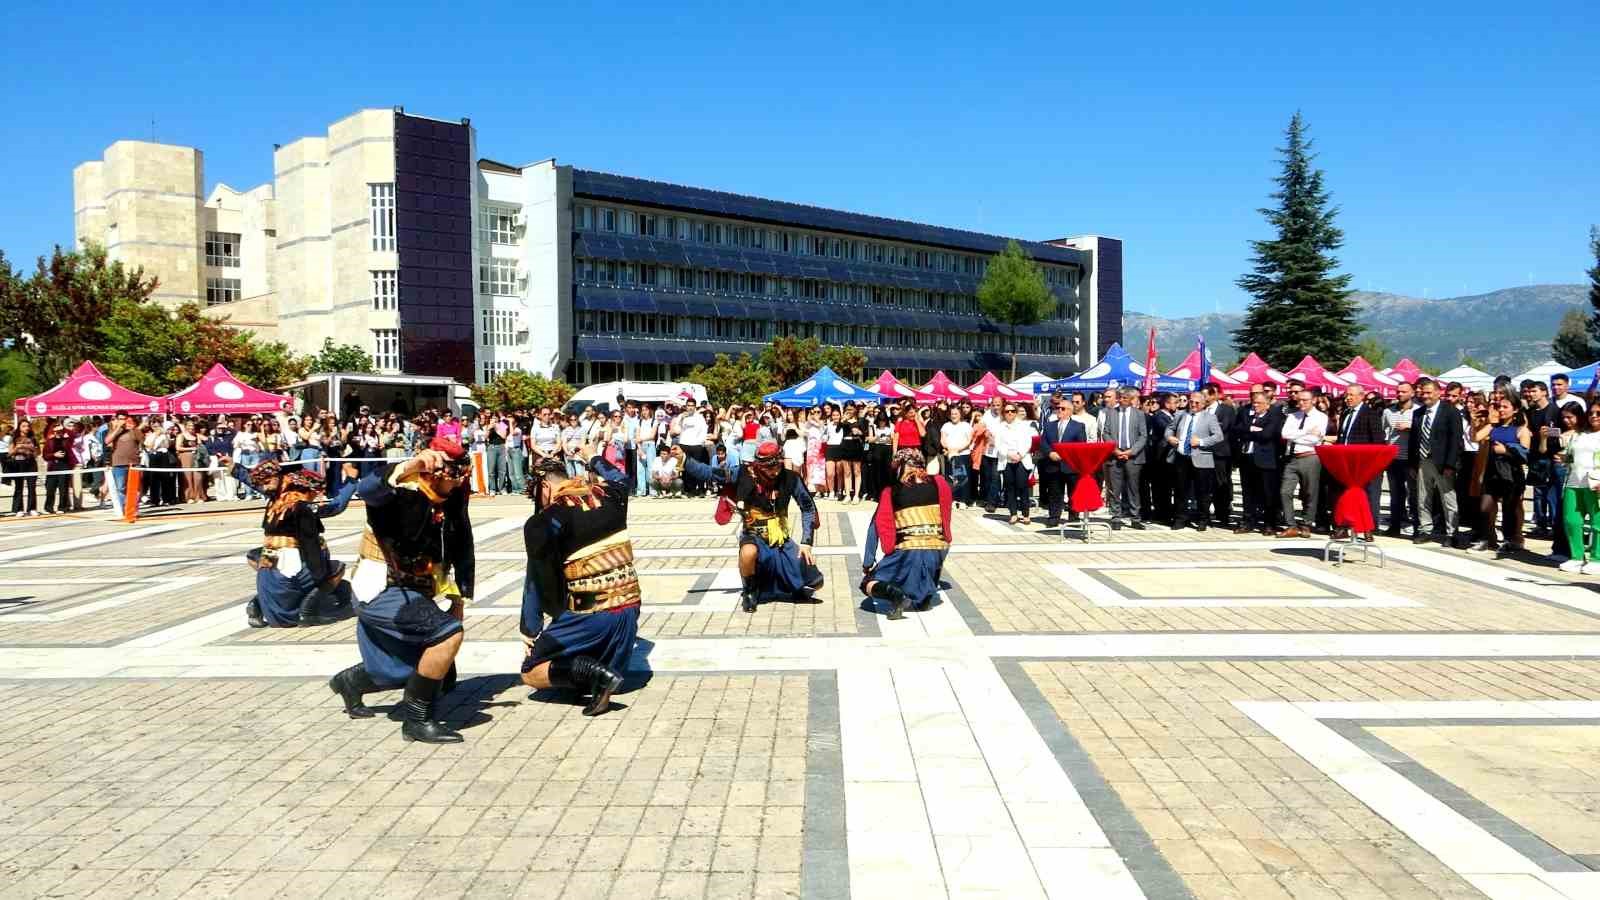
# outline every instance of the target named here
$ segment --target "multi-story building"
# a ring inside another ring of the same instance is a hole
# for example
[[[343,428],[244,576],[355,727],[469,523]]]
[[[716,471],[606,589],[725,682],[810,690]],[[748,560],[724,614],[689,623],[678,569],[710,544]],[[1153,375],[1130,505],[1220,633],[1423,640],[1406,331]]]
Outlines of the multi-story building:
[[[364,345],[384,370],[484,381],[509,368],[562,376],[573,382],[678,378],[721,353],[758,352],[773,336],[793,335],[863,350],[870,369],[889,368],[914,382],[941,368],[960,381],[1009,367],[1009,331],[982,316],[975,296],[989,257],[1005,247],[1007,238],[573,168],[550,159],[519,167],[478,158],[471,124],[418,117],[399,110],[363,110],[312,136],[275,148],[273,183],[242,194],[221,184],[202,203],[203,165],[199,150],[125,141],[75,171],[77,238],[102,240],[115,256],[158,274],[163,302],[204,301],[209,310],[310,353],[327,340]],[[1021,330],[1019,366],[1054,373],[1081,369],[1121,336],[1121,241],[1089,236],[1020,244],[1042,267],[1059,306],[1050,320]]]

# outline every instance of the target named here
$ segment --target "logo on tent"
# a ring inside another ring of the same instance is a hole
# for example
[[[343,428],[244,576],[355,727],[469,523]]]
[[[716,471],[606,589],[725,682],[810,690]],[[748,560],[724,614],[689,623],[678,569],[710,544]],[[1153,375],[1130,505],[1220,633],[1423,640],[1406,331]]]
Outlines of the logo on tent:
[[[103,382],[88,380],[79,385],[78,392],[81,399],[96,401],[109,399],[112,395],[110,387]]]
[[[244,398],[244,393],[239,386],[231,382],[220,381],[214,386],[213,391],[216,396],[222,399],[229,400],[236,400]]]

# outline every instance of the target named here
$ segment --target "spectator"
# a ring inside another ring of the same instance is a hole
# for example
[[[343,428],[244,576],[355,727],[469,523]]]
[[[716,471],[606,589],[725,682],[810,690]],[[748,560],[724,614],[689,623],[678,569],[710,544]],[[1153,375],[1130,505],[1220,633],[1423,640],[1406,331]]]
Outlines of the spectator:
[[[63,420],[58,420],[50,427],[43,449],[43,457],[47,473],[44,509],[45,514],[68,513],[72,511],[71,486],[73,468],[78,467],[73,447],[73,441]]]
[[[120,511],[127,500],[127,485],[129,468],[139,464],[143,440],[142,427],[125,411],[118,411],[114,417],[106,439],[112,470],[114,507]]]
[[[997,435],[999,457],[997,466],[1005,485],[1005,496],[1011,524],[1030,524],[1031,487],[1029,480],[1034,467],[1032,446],[1035,433],[1030,423],[1020,415],[1020,407],[1014,404],[1006,404],[1003,409],[1004,422]]]
[[[1532,437],[1523,412],[1514,396],[1507,394],[1491,402],[1486,411],[1486,422],[1475,429],[1473,437],[1479,446],[1479,463],[1475,464],[1475,471],[1482,470],[1481,513],[1478,550],[1495,551],[1503,557],[1524,549],[1522,533],[1523,516],[1522,499],[1526,484],[1525,468]],[[1509,510],[1509,519],[1504,530],[1504,546],[1498,546],[1493,538],[1500,504],[1506,504]]]
[[[940,440],[946,460],[947,479],[951,486],[954,505],[958,506],[963,502],[972,505],[968,490],[970,482],[970,457],[973,441],[973,430],[971,424],[965,421],[966,413],[964,404],[951,409],[949,421],[941,427]]]
[[[679,471],[677,459],[671,455],[668,447],[664,445],[658,449],[658,455],[651,468],[651,478],[659,497],[682,497],[684,488],[683,481]]]
[[[39,516],[37,505],[38,455],[39,450],[28,422],[24,420],[11,436],[11,442],[6,458],[7,462],[6,471],[12,477],[6,480],[12,481],[12,503],[11,514],[21,516]]]
[[[1419,524],[1413,542],[1419,544],[1434,536],[1433,503],[1441,505],[1444,515],[1443,532],[1437,536],[1446,547],[1452,545],[1458,518],[1455,478],[1463,447],[1463,430],[1461,414],[1452,404],[1442,401],[1437,383],[1428,378],[1420,378],[1415,385],[1421,405],[1414,413],[1410,430],[1407,453],[1413,471]]]
[[[1315,451],[1328,431],[1328,416],[1316,407],[1316,398],[1309,389],[1301,389],[1295,399],[1297,408],[1288,413],[1280,433],[1285,446],[1283,473],[1280,489],[1280,498],[1285,529],[1278,537],[1292,538],[1311,533],[1317,521],[1321,467]],[[1297,491],[1302,497],[1303,519],[1297,520],[1294,505]]]
[[[174,447],[179,467],[186,470],[178,474],[182,489],[181,502],[186,504],[201,502],[206,499],[204,488],[203,473],[195,470],[197,466],[196,452],[199,446],[199,438],[195,432],[192,420],[184,420],[174,442]]]
[[[1563,518],[1571,559],[1560,564],[1560,570],[1600,576],[1600,513],[1600,403],[1594,403],[1585,413],[1586,422],[1577,422],[1575,428],[1562,434],[1562,455],[1566,465],[1566,484],[1563,496]],[[1576,411],[1570,403],[1561,407],[1567,416],[1574,416]],[[1584,543],[1586,526],[1588,530],[1588,542]]]
[[[643,497],[650,493],[650,471],[657,456],[657,438],[660,426],[655,416],[655,411],[650,405],[644,405],[639,417],[636,435],[636,448],[635,495]]]

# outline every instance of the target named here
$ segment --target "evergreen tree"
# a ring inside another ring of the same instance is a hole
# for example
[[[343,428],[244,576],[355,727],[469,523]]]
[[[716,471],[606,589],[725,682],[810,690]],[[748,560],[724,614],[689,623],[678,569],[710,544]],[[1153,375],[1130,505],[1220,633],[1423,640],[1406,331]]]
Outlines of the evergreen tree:
[[[1287,146],[1280,149],[1283,170],[1275,180],[1279,190],[1271,195],[1279,206],[1259,210],[1278,234],[1273,239],[1253,241],[1253,271],[1235,282],[1253,297],[1241,326],[1234,333],[1234,347],[1241,353],[1255,352],[1276,367],[1287,368],[1309,354],[1330,365],[1354,357],[1360,332],[1356,303],[1350,299],[1350,274],[1334,275],[1339,262],[1330,253],[1343,245],[1343,232],[1332,223],[1338,211],[1323,184],[1323,171],[1312,166],[1315,158],[1302,116],[1296,111],[1287,129]]]
[[[1589,292],[1589,302],[1591,310],[1586,323],[1589,344],[1587,356],[1589,361],[1600,355],[1600,226],[1590,226],[1590,248],[1596,264],[1587,271],[1590,283]]]
[[[1563,315],[1552,343],[1552,358],[1557,362],[1570,368],[1582,367],[1595,360],[1587,328],[1588,324],[1581,308],[1575,307],[1570,309]]]
[[[1011,355],[1010,380],[1017,378],[1018,328],[1036,325],[1055,313],[1057,302],[1047,283],[1042,268],[1024,253],[1017,241],[1008,241],[1006,248],[991,258],[984,276],[977,289],[979,307],[985,316],[997,324],[1009,327]]]

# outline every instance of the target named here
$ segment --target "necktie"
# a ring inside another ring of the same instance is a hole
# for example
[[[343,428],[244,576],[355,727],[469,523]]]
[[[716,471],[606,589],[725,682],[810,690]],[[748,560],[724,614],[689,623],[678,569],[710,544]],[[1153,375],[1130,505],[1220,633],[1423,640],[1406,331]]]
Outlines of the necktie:
[[[1425,458],[1429,453],[1431,441],[1431,429],[1433,422],[1433,417],[1434,407],[1429,407],[1424,415],[1419,443],[1419,454]]]
[[[1129,448],[1128,429],[1128,409],[1122,410],[1119,425],[1119,450],[1125,450]]]
[[[1344,443],[1349,444],[1351,436],[1358,412],[1352,409],[1348,414],[1344,432]]]
[[[1193,448],[1191,440],[1194,418],[1193,414],[1189,414],[1186,419],[1181,442],[1181,453],[1186,456],[1192,455]]]

